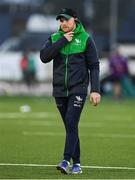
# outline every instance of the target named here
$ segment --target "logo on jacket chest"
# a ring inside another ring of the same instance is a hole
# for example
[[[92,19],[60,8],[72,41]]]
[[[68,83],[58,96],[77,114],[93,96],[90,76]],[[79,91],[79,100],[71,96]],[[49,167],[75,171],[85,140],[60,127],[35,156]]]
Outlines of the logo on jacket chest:
[[[75,38],[73,43],[76,45],[79,45],[77,46],[81,45],[81,40],[77,38]]]

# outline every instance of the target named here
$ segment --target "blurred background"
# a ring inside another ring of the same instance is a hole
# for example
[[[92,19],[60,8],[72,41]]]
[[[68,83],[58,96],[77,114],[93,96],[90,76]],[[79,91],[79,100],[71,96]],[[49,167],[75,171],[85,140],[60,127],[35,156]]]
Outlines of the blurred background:
[[[52,63],[46,64],[41,64],[39,57],[39,52],[48,37],[52,33],[57,31],[58,27],[58,23],[55,18],[60,9],[64,7],[73,8],[78,14],[83,24],[88,32],[95,40],[100,59],[101,68],[100,72],[101,88],[101,93],[105,96],[114,96],[115,98],[119,98],[123,96],[135,97],[135,91],[134,87],[135,81],[135,15],[134,11],[135,7],[135,0],[78,0],[73,3],[71,0],[33,0],[31,3],[31,0],[1,0],[0,3],[0,95],[34,95],[38,96],[43,95],[51,95],[52,91],[52,87],[51,83],[52,77]],[[115,62],[108,61],[114,59],[119,63],[119,68],[115,67]],[[123,67],[121,63],[121,59],[125,61],[126,71]],[[29,63],[29,70],[25,69]]]
[[[65,175],[63,176],[55,171],[55,166],[62,157],[65,132],[65,130],[53,98],[50,98],[52,91],[52,62],[45,64],[41,63],[39,56],[39,52],[49,35],[58,30],[58,23],[55,19],[61,8],[65,7],[72,8],[77,12],[82,22],[90,36],[95,40],[100,60],[100,74],[102,101],[98,108],[91,106],[88,99],[87,100],[79,127],[81,144],[81,153],[83,169],[83,173],[79,178],[86,179],[135,179],[135,107],[135,8],[135,0],[33,0],[0,0],[0,179],[61,179],[65,179]],[[66,177],[70,179],[78,178],[71,175]]]

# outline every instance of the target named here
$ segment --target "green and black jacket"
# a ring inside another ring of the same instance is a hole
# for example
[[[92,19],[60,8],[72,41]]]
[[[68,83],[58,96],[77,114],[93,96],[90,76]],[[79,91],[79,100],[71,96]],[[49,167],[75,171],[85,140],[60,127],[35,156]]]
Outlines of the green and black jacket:
[[[64,97],[69,96],[72,94],[87,94],[87,90],[89,83],[89,71],[90,73],[91,92],[99,92],[99,61],[95,44],[91,37],[89,35],[84,29],[82,25],[83,24],[77,23],[77,27],[74,31],[74,36],[71,42],[70,42],[65,38],[64,34],[61,30],[56,33],[51,35],[51,36],[47,41],[45,45],[41,51],[40,52],[40,56],[41,60],[43,63],[47,63],[53,60],[53,96],[56,97]]]

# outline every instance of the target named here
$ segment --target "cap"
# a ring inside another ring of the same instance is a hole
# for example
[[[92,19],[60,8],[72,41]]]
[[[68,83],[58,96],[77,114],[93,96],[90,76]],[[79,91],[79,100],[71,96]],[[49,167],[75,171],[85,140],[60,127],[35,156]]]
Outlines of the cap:
[[[56,20],[58,20],[62,17],[66,18],[67,20],[73,17],[73,18],[77,18],[77,15],[75,11],[71,9],[67,8],[63,8],[65,9],[61,9],[60,13],[57,15]]]

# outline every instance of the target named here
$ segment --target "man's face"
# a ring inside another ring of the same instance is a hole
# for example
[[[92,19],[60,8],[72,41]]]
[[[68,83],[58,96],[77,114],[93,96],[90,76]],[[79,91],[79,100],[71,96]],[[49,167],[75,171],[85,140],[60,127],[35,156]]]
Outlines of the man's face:
[[[62,17],[61,17],[59,21],[60,21],[60,25],[61,29],[65,32],[69,32],[73,30],[75,26],[76,22],[75,24],[75,19],[73,18],[71,18],[67,20],[66,18]]]

